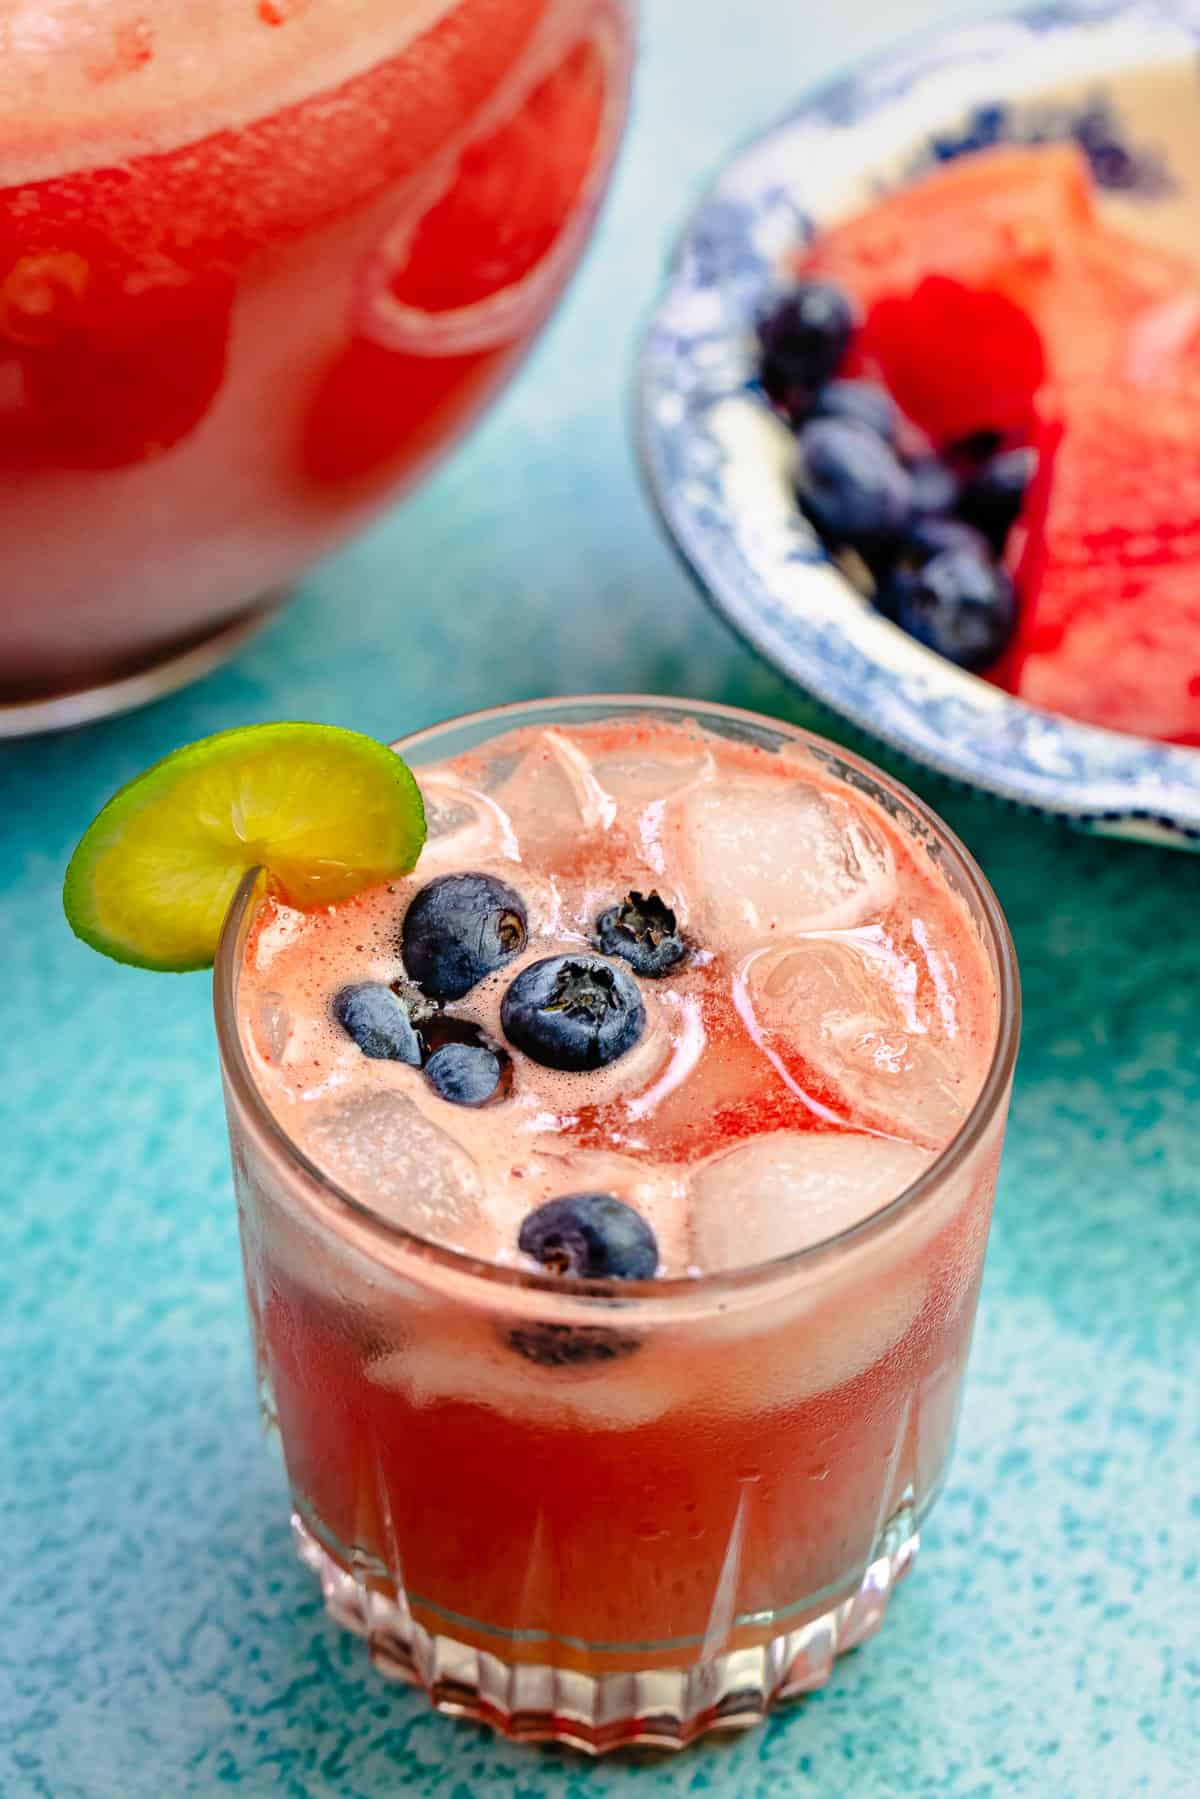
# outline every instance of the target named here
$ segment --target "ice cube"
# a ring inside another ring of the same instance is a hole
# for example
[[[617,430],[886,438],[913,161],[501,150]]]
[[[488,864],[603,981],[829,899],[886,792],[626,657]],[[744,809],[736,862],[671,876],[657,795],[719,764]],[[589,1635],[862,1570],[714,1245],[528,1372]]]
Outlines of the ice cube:
[[[324,1107],[308,1128],[307,1145],[315,1162],[354,1197],[396,1225],[475,1255],[492,1256],[495,1230],[484,1210],[482,1181],[474,1162],[465,1149],[423,1115],[417,1105],[405,1096],[387,1090],[349,1097]]]
[[[497,859],[519,860],[519,846],[509,817],[496,799],[449,774],[421,772],[420,783],[429,833],[421,858],[421,873],[457,870]]]
[[[667,1363],[640,1344],[631,1354],[581,1364],[540,1367],[515,1350],[490,1318],[485,1332],[438,1341],[424,1334],[407,1346],[367,1362],[366,1377],[376,1385],[405,1393],[409,1403],[424,1407],[464,1404],[488,1408],[506,1420],[529,1419],[559,1431],[575,1429],[623,1431],[643,1426],[695,1400],[695,1370],[680,1356]],[[513,1321],[518,1328],[537,1330],[537,1315],[528,1312]],[[621,1334],[618,1323],[604,1327]]]
[[[436,787],[430,786],[424,795],[427,842],[451,835],[473,822],[474,814],[472,806],[457,795],[451,792],[439,793]]]
[[[598,783],[622,811],[638,809],[667,800],[711,777],[716,765],[712,751],[697,743],[691,752],[674,755],[640,755],[635,752],[604,757],[596,762],[594,772]]]
[[[693,1173],[693,1225],[696,1262],[705,1269],[735,1268],[805,1249],[869,1217],[896,1197],[932,1164],[933,1153],[896,1141],[857,1134],[780,1132],[751,1139],[716,1156]],[[788,1402],[834,1389],[880,1361],[902,1341],[929,1302],[933,1268],[921,1254],[922,1236],[907,1220],[903,1232],[888,1235],[857,1255],[832,1256],[776,1304],[777,1338],[757,1377],[760,1393]],[[761,1328],[768,1328],[761,1303],[753,1312]],[[733,1310],[727,1329],[744,1329]]]
[[[495,799],[510,815],[523,859],[536,863],[545,858],[556,859],[573,848],[581,835],[607,830],[616,818],[616,803],[599,783],[586,750],[559,732],[547,728],[523,756],[495,793]]]
[[[667,857],[662,840],[669,806],[687,791],[710,779],[716,766],[712,751],[697,744],[691,752],[677,755],[640,756],[635,753],[604,758],[595,764],[595,778],[615,804],[617,816],[633,842],[640,846],[641,859],[661,878],[667,874]],[[684,902],[672,896],[681,917],[687,912]]]
[[[664,842],[671,866],[713,936],[742,942],[804,931],[850,928],[881,914],[894,896],[896,880],[891,852],[878,829],[852,800],[823,790],[798,778],[764,777],[702,785],[685,793],[672,812]]]
[[[292,1032],[292,1018],[285,998],[277,992],[263,991],[256,997],[251,1015],[255,1048],[264,1061],[277,1066],[284,1058]]]
[[[839,938],[812,936],[751,957],[739,978],[743,1016],[767,1054],[786,1066],[790,1053],[821,1074],[857,1117],[875,1127],[941,1147],[960,1125],[975,1091],[966,1046],[951,1039],[939,1008],[922,1002],[918,965],[896,948],[884,932],[868,929]]]
[[[753,1265],[812,1246],[869,1217],[910,1185],[934,1160],[933,1152],[903,1142],[853,1133],[772,1132],[749,1140],[701,1165],[692,1175],[694,1260],[704,1271],[725,1270]]]

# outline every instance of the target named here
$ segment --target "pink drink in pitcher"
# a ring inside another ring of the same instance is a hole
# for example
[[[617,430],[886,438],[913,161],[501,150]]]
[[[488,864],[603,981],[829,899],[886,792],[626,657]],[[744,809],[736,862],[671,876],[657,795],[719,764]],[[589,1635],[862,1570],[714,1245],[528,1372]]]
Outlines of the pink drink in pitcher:
[[[608,172],[622,123],[631,49],[627,0],[152,0],[136,9],[108,0],[0,0],[0,562],[0,701],[113,680],[227,622],[331,547],[448,444],[526,349],[579,256]]]

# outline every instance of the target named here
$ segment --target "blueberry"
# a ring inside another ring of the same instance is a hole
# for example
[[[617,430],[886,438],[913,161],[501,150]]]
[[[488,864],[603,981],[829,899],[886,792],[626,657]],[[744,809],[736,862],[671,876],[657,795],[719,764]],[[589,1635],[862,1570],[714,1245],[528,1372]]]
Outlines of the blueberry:
[[[583,1193],[564,1196],[547,1202],[524,1218],[517,1241],[520,1250],[556,1274],[578,1278],[645,1280],[654,1277],[658,1266],[658,1246],[652,1229],[636,1210],[609,1193]]]
[[[524,947],[528,935],[525,904],[513,889],[494,877],[479,872],[440,876],[421,889],[410,903],[402,926],[402,955],[407,972],[425,995],[440,1002],[458,1000],[481,980],[513,959]]]
[[[992,665],[1006,648],[1016,623],[1016,603],[1012,583],[1003,569],[969,549],[953,548],[938,553],[920,570],[898,571],[890,592],[896,623],[917,640],[963,668],[978,672]]]
[[[881,573],[874,590],[872,597],[874,608],[893,623],[899,623],[901,614],[911,603],[920,583],[919,563],[911,561],[901,561]]]
[[[425,1074],[436,1093],[450,1103],[469,1106],[481,1106],[507,1096],[512,1084],[512,1062],[506,1051],[494,1041],[474,1022],[439,1010],[419,1022],[417,1028]]]
[[[631,889],[619,905],[608,909],[598,918],[596,926],[596,945],[604,954],[623,958],[640,975],[653,978],[665,975],[685,957],[686,946],[678,931],[675,913],[655,891],[647,895]]]
[[[966,549],[986,562],[991,556],[990,547],[982,534],[973,527],[957,519],[935,516],[915,518],[910,528],[901,552],[901,560],[920,566],[942,551],[950,549]]]
[[[854,307],[848,296],[837,286],[823,281],[806,281],[780,299],[758,326],[762,353],[761,374],[767,395],[795,420],[806,415],[820,389],[835,376],[847,353],[855,325]]]
[[[848,544],[868,552],[902,536],[913,514],[914,492],[912,479],[888,445],[860,425],[825,418],[805,426],[798,438],[796,489],[800,504],[826,540],[834,544]]]
[[[539,1065],[574,1072],[606,1067],[635,1045],[645,1028],[645,1009],[635,981],[625,969],[587,954],[547,957],[524,968],[509,987],[502,1002],[501,1021],[507,1038]]]
[[[858,424],[873,432],[890,445],[895,445],[898,427],[898,414],[896,406],[889,393],[876,382],[863,379],[834,380],[820,390],[812,409],[812,417],[836,419]]]
[[[914,497],[913,511],[918,518],[945,516],[953,512],[959,501],[961,489],[959,480],[951,468],[938,457],[920,457],[908,466],[913,485]]]
[[[575,1367],[616,1360],[632,1353],[640,1347],[637,1339],[605,1327],[544,1323],[537,1322],[513,1328],[505,1335],[508,1345],[527,1360],[541,1367]]]
[[[981,530],[997,554],[1002,553],[1010,530],[1020,516],[1029,486],[1037,470],[1037,452],[1027,447],[1003,451],[991,458],[964,488],[958,508],[960,518]]]
[[[944,454],[954,462],[977,466],[986,462],[1002,449],[1005,441],[1005,432],[985,427],[956,440],[945,448]]]
[[[342,988],[334,997],[331,1008],[334,1018],[368,1058],[398,1061],[414,1066],[420,1066],[421,1052],[418,1037],[405,1002],[391,987],[381,983],[363,983]]]
[[[425,1065],[425,1076],[437,1094],[449,1103],[467,1107],[482,1107],[500,1095],[507,1056],[482,1044],[450,1043],[434,1052]]]

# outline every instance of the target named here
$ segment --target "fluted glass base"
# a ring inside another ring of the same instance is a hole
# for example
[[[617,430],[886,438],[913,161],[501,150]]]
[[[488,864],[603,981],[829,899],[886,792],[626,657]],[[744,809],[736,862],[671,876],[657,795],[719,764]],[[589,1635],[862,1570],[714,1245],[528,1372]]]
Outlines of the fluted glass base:
[[[856,1591],[801,1624],[749,1647],[733,1649],[687,1666],[596,1674],[524,1660],[511,1660],[441,1632],[433,1633],[414,1617],[404,1590],[390,1579],[384,1592],[378,1565],[360,1568],[352,1555],[341,1561],[319,1538],[319,1522],[293,1514],[293,1529],[299,1557],[319,1578],[327,1610],[335,1620],[366,1639],[373,1663],[388,1677],[423,1686],[437,1711],[484,1722],[515,1741],[559,1741],[595,1755],[630,1744],[679,1750],[710,1730],[745,1729],[762,1720],[775,1703],[799,1697],[825,1684],[836,1659],[879,1629],[894,1587],[910,1569],[919,1545],[919,1521],[911,1505],[904,1505],[890,1520]],[[788,1606],[790,1616],[805,1616],[808,1607]]]

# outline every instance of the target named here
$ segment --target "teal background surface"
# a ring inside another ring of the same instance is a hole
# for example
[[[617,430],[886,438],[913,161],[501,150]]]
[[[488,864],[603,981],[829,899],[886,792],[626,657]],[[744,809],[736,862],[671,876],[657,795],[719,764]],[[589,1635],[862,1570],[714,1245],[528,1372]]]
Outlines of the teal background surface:
[[[1009,911],[1023,967],[1028,1021],[960,1445],[949,1485],[881,1639],[840,1663],[828,1689],[754,1735],[665,1762],[623,1760],[592,1767],[568,1754],[513,1749],[437,1717],[371,1672],[361,1647],[329,1625],[288,1544],[283,1477],[256,1423],[207,980],[147,976],[102,962],[72,940],[58,911],[61,871],[76,836],[113,788],[180,741],[238,722],[306,716],[393,737],[447,714],[508,699],[589,689],[655,689],[755,706],[840,734],[734,642],[706,611],[659,538],[638,487],[627,435],[630,353],[682,212],[719,155],[821,74],[903,29],[984,10],[932,0],[648,0],[634,124],[614,197],[583,273],[537,353],[484,426],[416,497],[305,583],[294,605],[231,668],[130,718],[0,751],[0,1194],[0,1793],[7,1799],[186,1799],[225,1791],[303,1799],[560,1799],[808,1796],[1102,1799],[1195,1792],[1200,1722],[1200,1053],[1200,860],[1076,837],[900,768],[976,851]]]

